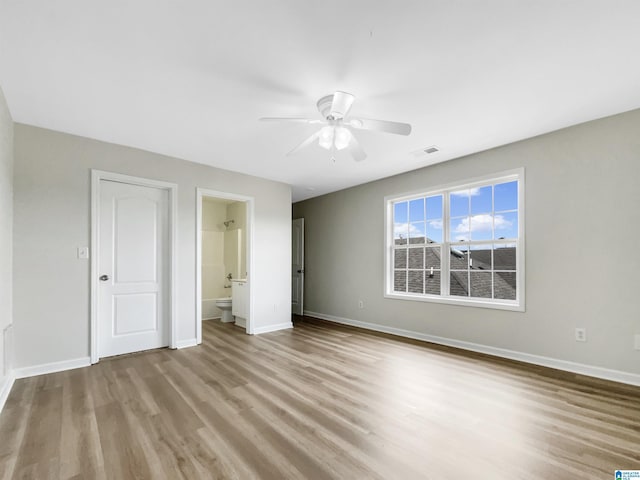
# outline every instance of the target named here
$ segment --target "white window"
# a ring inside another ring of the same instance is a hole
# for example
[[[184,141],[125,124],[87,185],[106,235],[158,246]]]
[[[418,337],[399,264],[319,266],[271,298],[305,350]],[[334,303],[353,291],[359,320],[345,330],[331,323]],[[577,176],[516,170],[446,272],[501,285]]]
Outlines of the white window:
[[[524,170],[520,169],[460,184],[443,186],[419,193],[386,197],[386,272],[385,297],[467,305],[524,311]]]

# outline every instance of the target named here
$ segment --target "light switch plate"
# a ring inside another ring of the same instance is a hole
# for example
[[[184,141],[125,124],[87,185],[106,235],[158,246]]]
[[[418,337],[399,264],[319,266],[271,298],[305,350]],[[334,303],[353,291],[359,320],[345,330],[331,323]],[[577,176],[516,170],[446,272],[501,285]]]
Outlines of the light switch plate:
[[[89,248],[87,247],[78,247],[77,252],[77,258],[80,259],[88,259],[89,257]]]

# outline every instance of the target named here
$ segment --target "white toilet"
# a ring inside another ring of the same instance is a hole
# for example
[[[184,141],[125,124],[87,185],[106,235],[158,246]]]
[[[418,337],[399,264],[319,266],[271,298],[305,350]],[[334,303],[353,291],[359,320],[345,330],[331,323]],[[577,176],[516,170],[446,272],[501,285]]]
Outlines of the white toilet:
[[[218,298],[214,301],[216,305],[222,312],[221,322],[226,323],[232,322],[234,321],[232,313],[232,297],[224,297],[222,298]]]

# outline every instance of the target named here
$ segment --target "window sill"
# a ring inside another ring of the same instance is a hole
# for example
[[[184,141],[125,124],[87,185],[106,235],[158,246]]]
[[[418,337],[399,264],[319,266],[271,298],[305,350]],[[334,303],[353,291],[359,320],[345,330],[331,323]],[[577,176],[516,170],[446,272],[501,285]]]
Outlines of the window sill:
[[[427,296],[397,293],[385,293],[384,297],[390,299],[436,303],[483,308],[521,312],[525,312],[525,307],[514,301],[486,301],[478,299],[474,299],[453,297]]]

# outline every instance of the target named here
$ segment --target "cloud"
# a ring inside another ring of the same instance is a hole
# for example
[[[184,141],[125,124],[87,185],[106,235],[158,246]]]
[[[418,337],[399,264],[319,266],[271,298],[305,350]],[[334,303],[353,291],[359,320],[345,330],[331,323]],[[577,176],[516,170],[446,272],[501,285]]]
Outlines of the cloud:
[[[401,234],[405,239],[407,234],[407,223],[394,223],[394,238],[398,238]],[[409,232],[409,236],[418,235],[423,236],[424,232],[419,229],[413,224],[409,224],[408,228]]]
[[[401,233],[404,237],[407,233],[407,223],[394,223],[394,237],[397,238]],[[409,224],[409,236],[421,236],[426,235],[424,231],[418,228],[417,228],[415,224]],[[443,226],[443,220],[428,220],[426,224],[435,230],[442,230]]]
[[[457,234],[466,234],[464,235],[458,235],[454,238],[459,241],[468,239],[468,231],[475,232],[490,231],[495,224],[495,230],[508,229],[514,224],[510,221],[505,219],[503,215],[497,215],[493,216],[488,214],[481,214],[463,218],[458,225],[454,228],[452,233]]]
[[[463,197],[476,196],[480,194],[480,189],[479,187],[475,187],[470,189],[453,192],[451,192],[451,195],[459,197]]]
[[[491,232],[492,227],[495,226],[495,231],[511,229],[514,223],[501,215],[480,214],[460,219],[459,223],[452,228],[451,235],[457,241],[469,240],[469,232]],[[415,224],[399,223],[394,223],[394,238],[399,238],[400,234],[405,239],[408,231],[409,237],[422,236],[426,234],[422,229],[417,228]],[[428,220],[427,225],[434,229],[442,230],[443,226],[442,220]]]

